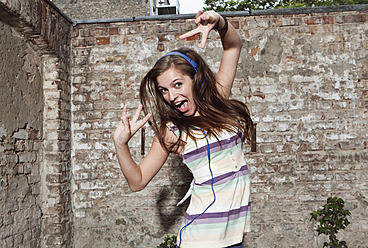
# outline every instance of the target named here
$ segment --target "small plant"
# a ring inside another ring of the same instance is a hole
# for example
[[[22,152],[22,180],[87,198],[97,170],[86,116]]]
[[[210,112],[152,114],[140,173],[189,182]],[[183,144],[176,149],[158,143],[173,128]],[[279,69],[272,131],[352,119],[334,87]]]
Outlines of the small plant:
[[[164,239],[164,243],[163,241],[159,246],[156,247],[159,248],[176,248],[177,235],[176,237],[176,235],[172,235],[172,236],[167,235]]]
[[[312,212],[311,215],[311,219],[318,220],[321,225],[315,230],[319,233],[317,235],[324,234],[329,236],[329,242],[324,242],[323,247],[338,248],[346,248],[348,247],[345,241],[339,241],[336,236],[336,235],[340,229],[345,229],[350,223],[347,218],[348,215],[351,215],[350,211],[344,209],[344,202],[342,199],[335,196],[335,197],[327,199],[327,204],[323,205],[322,208]]]

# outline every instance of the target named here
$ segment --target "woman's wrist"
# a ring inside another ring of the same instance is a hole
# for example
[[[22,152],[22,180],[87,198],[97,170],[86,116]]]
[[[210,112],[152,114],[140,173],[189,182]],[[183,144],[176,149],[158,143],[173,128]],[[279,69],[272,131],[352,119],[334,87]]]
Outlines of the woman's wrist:
[[[129,151],[129,147],[128,142],[115,141],[114,139],[114,144],[116,148],[120,150],[123,149],[128,149]]]
[[[225,33],[228,29],[228,22],[225,16],[221,16],[220,14],[220,18],[219,20],[215,26],[214,29],[219,32],[221,31],[225,31]],[[224,24],[220,25],[221,21],[221,17],[224,21]]]

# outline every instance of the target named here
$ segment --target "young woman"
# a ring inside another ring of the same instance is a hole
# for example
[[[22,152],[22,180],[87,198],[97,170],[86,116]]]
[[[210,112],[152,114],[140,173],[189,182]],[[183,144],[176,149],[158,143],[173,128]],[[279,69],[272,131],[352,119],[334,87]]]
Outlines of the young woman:
[[[143,79],[141,83],[140,93],[141,103],[132,119],[127,113],[127,106],[123,108],[122,118],[114,134],[114,142],[119,163],[131,190],[136,191],[142,190],[161,168],[171,152],[179,154],[192,173],[194,178],[190,191],[191,199],[178,238],[178,247],[206,248],[243,247],[242,242],[243,233],[249,231],[250,209],[250,185],[248,169],[244,161],[242,150],[242,141],[249,138],[253,129],[253,124],[246,105],[238,101],[229,99],[242,45],[241,41],[235,29],[224,17],[212,11],[204,12],[200,11],[196,17],[197,28],[181,36],[182,39],[202,32],[201,48],[204,48],[209,33],[213,28],[220,33],[223,50],[219,72],[215,75],[201,57],[191,49],[182,48],[169,53],[160,58]],[[134,162],[129,151],[128,143],[130,139],[150,118],[155,135],[151,148],[139,165]],[[139,120],[142,108],[148,113],[143,119]]]

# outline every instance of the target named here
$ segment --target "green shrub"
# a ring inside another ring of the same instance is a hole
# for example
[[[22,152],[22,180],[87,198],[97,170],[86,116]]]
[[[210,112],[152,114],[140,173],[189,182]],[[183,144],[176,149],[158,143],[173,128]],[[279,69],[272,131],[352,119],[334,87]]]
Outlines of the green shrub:
[[[351,215],[350,211],[344,209],[344,202],[342,199],[335,196],[335,197],[327,199],[327,203],[321,207],[323,209],[319,209],[311,213],[311,220],[318,220],[320,225],[316,230],[319,234],[317,235],[324,234],[329,236],[329,242],[324,242],[323,247],[338,248],[346,248],[348,247],[345,241],[339,241],[336,236],[336,235],[340,229],[345,229],[350,223],[347,218],[348,215]]]
[[[159,246],[156,247],[159,248],[176,248],[177,235],[176,237],[176,235],[172,235],[172,236],[167,235],[164,239],[164,243],[163,241]]]

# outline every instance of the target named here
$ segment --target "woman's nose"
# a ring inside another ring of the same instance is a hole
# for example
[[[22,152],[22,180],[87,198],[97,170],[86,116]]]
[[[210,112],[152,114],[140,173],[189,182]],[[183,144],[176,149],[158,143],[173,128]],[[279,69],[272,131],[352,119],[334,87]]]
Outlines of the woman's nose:
[[[176,100],[177,94],[175,90],[174,90],[169,90],[169,98],[170,102],[174,102],[175,98]]]

